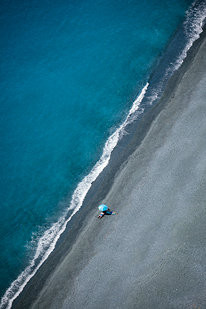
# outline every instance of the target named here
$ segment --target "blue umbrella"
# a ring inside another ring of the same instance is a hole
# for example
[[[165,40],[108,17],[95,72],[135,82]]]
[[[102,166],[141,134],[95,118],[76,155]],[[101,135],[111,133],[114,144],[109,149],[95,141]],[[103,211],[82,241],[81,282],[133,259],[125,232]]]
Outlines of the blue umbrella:
[[[105,211],[109,208],[105,205],[103,204],[98,207],[100,211]]]

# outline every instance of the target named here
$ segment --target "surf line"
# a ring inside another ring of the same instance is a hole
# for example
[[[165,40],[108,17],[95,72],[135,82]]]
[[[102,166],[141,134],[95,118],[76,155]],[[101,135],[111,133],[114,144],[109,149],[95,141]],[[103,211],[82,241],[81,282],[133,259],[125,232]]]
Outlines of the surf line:
[[[109,138],[105,144],[101,158],[95,165],[90,172],[78,185],[72,196],[72,199],[69,207],[56,223],[53,224],[52,227],[45,231],[43,235],[39,238],[37,248],[33,259],[31,260],[29,265],[25,269],[11,285],[7,290],[1,300],[0,309],[10,309],[14,300],[17,298],[29,281],[35,274],[54,249],[59,238],[66,228],[67,224],[71,219],[80,209],[87,193],[90,188],[92,183],[104,169],[107,165],[110,159],[111,153],[124,133],[124,128],[139,116],[135,113],[139,110],[140,104],[147,90],[149,83],[147,83],[142,90],[140,94],[134,102],[124,122]],[[188,40],[186,45],[173,67],[171,74],[179,68],[187,54],[187,52],[190,48],[195,40],[197,40],[205,23],[206,9],[205,2],[196,3],[195,1],[187,12],[185,21],[183,25],[186,36]],[[74,210],[68,219],[65,219],[70,210]],[[154,98],[151,98],[150,105],[159,94],[156,93]],[[38,265],[36,261],[40,261]],[[167,75],[167,71],[165,75]]]
[[[69,207],[56,223],[53,224],[52,227],[45,231],[43,235],[39,238],[37,247],[34,258],[30,262],[30,264],[25,269],[11,285],[7,290],[1,300],[0,309],[10,309],[14,300],[17,298],[29,281],[35,274],[54,249],[59,238],[66,228],[67,224],[71,219],[80,209],[86,195],[92,184],[107,165],[110,159],[111,153],[119,140],[123,136],[125,127],[138,117],[137,112],[148,88],[149,84],[148,82],[142,90],[140,94],[134,102],[124,122],[109,138],[105,144],[101,158],[95,165],[90,172],[78,185],[72,196],[72,199]],[[187,13],[185,22],[183,23],[185,33],[188,40],[186,45],[176,62],[173,64],[173,68],[171,74],[179,68],[187,54],[187,52],[203,30],[202,28],[205,24],[206,6],[204,2],[196,3],[195,1]],[[65,219],[69,211],[74,210],[68,219]],[[152,96],[150,104],[159,96],[157,92],[154,99]],[[40,260],[40,263],[36,263]],[[167,71],[165,75],[167,75]]]
[[[80,209],[82,205],[86,195],[90,188],[92,184],[108,164],[113,150],[121,138],[124,134],[124,129],[127,125],[135,120],[138,116],[136,113],[138,110],[147,90],[149,83],[146,83],[141,92],[137,98],[134,102],[125,120],[115,132],[109,137],[104,146],[102,155],[99,160],[92,169],[90,173],[78,184],[72,196],[71,202],[68,208],[56,223],[53,224],[49,229],[45,231],[43,235],[39,238],[37,248],[35,254],[33,258],[23,272],[13,281],[11,285],[7,290],[1,300],[0,309],[10,309],[14,300],[20,295],[24,288],[31,278],[35,275],[37,271],[46,260],[55,248],[57,242],[62,233],[65,231],[67,224],[72,218]],[[73,210],[71,216],[67,219],[65,219],[69,211]]]

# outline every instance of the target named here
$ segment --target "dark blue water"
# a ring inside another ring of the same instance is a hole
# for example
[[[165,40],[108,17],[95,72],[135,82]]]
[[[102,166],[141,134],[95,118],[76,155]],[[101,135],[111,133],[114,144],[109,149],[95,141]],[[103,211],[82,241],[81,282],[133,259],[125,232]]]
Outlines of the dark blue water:
[[[80,208],[85,195],[91,184],[108,162],[110,154],[121,134],[118,130],[122,129],[129,113],[138,110],[141,99],[149,85],[147,84],[152,70],[180,25],[187,29],[185,36],[188,41],[183,47],[176,46],[177,57],[181,63],[185,55],[181,54],[184,47],[188,48],[201,31],[200,24],[204,14],[200,3],[187,12],[192,2],[188,0],[148,0],[144,1],[130,0],[96,0],[62,1],[64,0],[20,1],[15,0],[1,2],[0,25],[1,38],[0,43],[1,63],[0,96],[1,100],[0,109],[1,126],[0,135],[1,182],[0,193],[0,296],[4,296],[0,308],[9,307],[8,300],[14,298],[39,266],[53,249],[56,241],[65,227],[66,221]],[[179,64],[173,60],[171,72]],[[139,96],[139,100],[133,105],[134,99]],[[154,97],[158,93],[153,89]]]

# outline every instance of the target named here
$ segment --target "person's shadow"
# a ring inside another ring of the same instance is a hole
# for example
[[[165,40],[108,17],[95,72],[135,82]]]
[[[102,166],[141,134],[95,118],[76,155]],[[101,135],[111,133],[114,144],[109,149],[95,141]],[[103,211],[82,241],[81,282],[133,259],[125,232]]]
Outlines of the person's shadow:
[[[116,215],[117,213],[112,211],[108,209],[105,211],[103,211],[104,215]]]
[[[106,215],[116,215],[117,213],[112,211],[109,209],[106,210],[101,212],[101,214],[97,217],[100,219],[104,217]]]

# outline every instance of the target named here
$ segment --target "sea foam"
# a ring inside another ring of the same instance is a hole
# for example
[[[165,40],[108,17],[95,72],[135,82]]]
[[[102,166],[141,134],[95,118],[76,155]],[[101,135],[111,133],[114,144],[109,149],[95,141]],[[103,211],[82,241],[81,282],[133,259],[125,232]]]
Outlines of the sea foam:
[[[79,183],[72,196],[71,202],[68,208],[56,223],[53,224],[49,229],[45,231],[43,235],[39,238],[37,247],[34,258],[30,262],[29,266],[25,269],[11,285],[4,295],[1,301],[0,308],[11,308],[13,301],[17,298],[31,278],[34,276],[37,271],[55,248],[57,242],[62,233],[65,231],[67,224],[72,218],[80,209],[82,205],[86,195],[90,188],[92,184],[108,164],[113,150],[124,133],[124,128],[136,118],[137,116],[136,112],[138,111],[141,102],[147,90],[149,83],[147,83],[142,90],[140,94],[134,102],[124,122],[120,126],[108,139],[105,144],[102,155],[100,159],[95,165],[92,169],[90,173]],[[67,218],[69,212],[73,213]]]
[[[17,298],[31,278],[34,276],[37,271],[55,248],[57,242],[61,234],[65,231],[67,224],[80,209],[82,205],[86,195],[92,184],[108,164],[113,150],[124,133],[125,127],[138,117],[138,112],[141,113],[144,111],[141,107],[141,103],[149,87],[149,83],[147,83],[142,90],[140,94],[134,102],[124,122],[108,139],[105,144],[101,158],[95,165],[90,172],[78,185],[72,196],[70,204],[68,208],[56,223],[53,224],[39,239],[35,254],[26,268],[11,285],[7,290],[1,300],[0,307],[2,309],[6,308],[10,309],[14,300]],[[198,2],[193,4],[187,13],[185,21],[183,25],[187,40],[187,43],[175,63],[173,63],[166,71],[165,76],[169,76],[180,67],[189,50],[195,41],[199,38],[206,15],[206,6],[205,2],[199,3]],[[149,99],[151,105],[158,98],[162,91],[162,83],[156,86],[156,89],[153,89]],[[72,214],[67,218],[68,214],[72,211]]]
[[[154,101],[158,100],[160,97],[167,81],[175,71],[179,69],[187,55],[187,53],[192,46],[195,41],[199,38],[202,31],[203,31],[203,27],[206,21],[206,5],[205,1],[195,1],[191,6],[186,13],[186,17],[181,30],[181,42],[179,42],[182,47],[180,53],[176,55],[174,59],[167,65],[163,71],[160,81],[153,87],[151,85],[151,89],[149,89],[150,94],[148,99],[149,105],[153,105]],[[176,48],[178,43],[175,41],[178,37],[175,37],[174,41],[171,42],[171,48]]]

